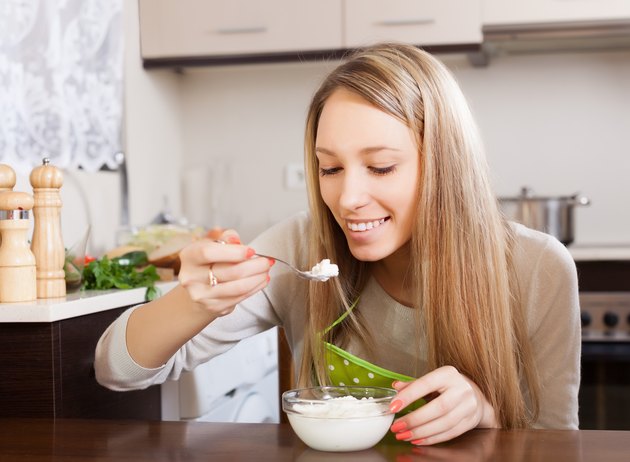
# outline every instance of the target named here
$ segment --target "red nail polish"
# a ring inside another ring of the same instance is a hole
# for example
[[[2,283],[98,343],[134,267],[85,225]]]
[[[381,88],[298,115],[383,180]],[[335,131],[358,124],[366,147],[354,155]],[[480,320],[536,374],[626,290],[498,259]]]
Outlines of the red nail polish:
[[[395,413],[399,411],[403,406],[403,402],[401,400],[395,399],[397,400],[392,401],[389,407],[390,412]]]
[[[426,439],[415,439],[417,440],[413,440],[412,439],[411,444],[418,445],[422,444],[425,440]]]
[[[230,244],[241,244],[239,237],[235,236],[230,236],[227,238],[227,242]]]
[[[397,433],[403,430],[406,430],[407,426],[406,422],[402,421],[396,421],[391,427],[391,431],[395,433]]]
[[[269,264],[270,267],[274,265],[276,261],[276,260],[272,258],[268,258]]]
[[[270,275],[267,275],[267,282],[271,281],[270,280]]]
[[[412,437],[412,432],[410,431],[405,431],[407,432],[399,433],[398,433],[395,435],[397,440],[406,440]]]
[[[247,249],[246,258],[250,258],[254,256],[256,252],[255,251],[254,249],[250,248]]]

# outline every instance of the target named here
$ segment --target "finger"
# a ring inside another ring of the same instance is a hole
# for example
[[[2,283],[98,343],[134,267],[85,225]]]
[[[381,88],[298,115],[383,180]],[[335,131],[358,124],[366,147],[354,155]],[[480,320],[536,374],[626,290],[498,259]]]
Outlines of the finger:
[[[184,248],[180,253],[180,258],[183,268],[207,265],[218,262],[236,262],[243,261],[252,257],[255,253],[254,249],[247,246],[239,245],[225,245],[209,239],[202,239]]]
[[[476,399],[465,392],[463,383],[449,389],[438,398],[406,416],[404,420],[404,427],[406,431],[397,435],[398,440],[415,441],[421,439],[433,438],[437,435],[456,433],[460,434],[476,426],[477,420],[475,420]],[[399,423],[397,428],[402,428],[402,424]]]
[[[212,271],[219,282],[226,282],[238,280],[247,277],[262,274],[267,274],[272,265],[276,262],[272,260],[264,257],[255,257],[240,263],[216,263],[211,266]],[[203,273],[204,268],[200,271]]]
[[[263,283],[268,281],[268,277],[265,273],[261,273],[255,275],[230,281],[223,281],[219,279],[218,284],[210,288],[209,294],[213,298],[229,299],[241,297],[245,294],[251,293],[254,288]]]
[[[237,304],[253,295],[266,287],[268,280],[266,277],[262,282],[252,288],[250,291],[231,298],[214,298],[211,293],[207,298],[202,298],[196,301],[203,305],[207,310],[211,311],[220,316],[223,316],[232,312]]]
[[[418,426],[414,424],[408,424],[410,430],[401,436],[400,432],[397,436],[400,440],[413,441],[424,440],[435,437],[436,435],[445,434],[454,429],[460,427],[464,428],[463,432],[471,428],[469,423],[469,419],[462,418],[462,413],[455,410],[446,414],[442,414]]]
[[[419,446],[425,446],[432,445],[440,443],[451,440],[465,433],[470,429],[465,423],[460,423],[452,427],[445,431],[425,437],[410,439],[411,444]]]
[[[395,384],[399,387],[398,393],[391,405],[399,408],[394,412],[397,412],[420,398],[423,398],[433,393],[443,393],[451,383],[459,377],[459,372],[453,366],[444,366],[430,372],[419,378],[411,382],[399,382]]]
[[[221,273],[217,267],[221,265],[219,264],[213,265],[211,270],[209,271],[208,267],[200,267],[186,277],[180,276],[180,284],[188,290],[189,294],[194,301],[197,301],[209,298],[215,299],[224,298],[232,298],[248,292],[256,285],[261,282],[269,279],[267,271],[263,268],[269,268],[269,262],[263,259],[261,262],[252,262],[264,269],[258,270],[242,269],[234,274],[239,275],[230,281],[224,277],[227,271],[233,271],[235,266],[244,267],[248,262],[244,262],[239,264],[220,264],[228,269]],[[209,272],[215,277],[216,284],[211,284]]]
[[[183,287],[188,288],[198,284],[205,286],[210,283],[210,270],[218,283],[235,280],[268,272],[274,262],[266,258],[254,258],[238,263],[215,263],[207,265],[199,265],[187,266],[178,274],[178,280]]]
[[[392,388],[393,388],[398,391],[400,391],[406,388],[411,382],[411,381],[408,382],[396,380],[392,383]]]
[[[257,280],[251,280],[252,284],[247,287],[243,285],[246,289],[241,291],[234,291],[228,288],[219,288],[219,285],[212,287],[208,285],[197,285],[189,290],[189,294],[194,301],[206,305],[211,305],[216,308],[220,306],[223,307],[235,304],[252,295],[268,284],[268,278],[264,277]]]
[[[229,244],[241,244],[241,242],[239,234],[233,229],[226,229],[222,234],[220,238],[220,240],[221,240]]]

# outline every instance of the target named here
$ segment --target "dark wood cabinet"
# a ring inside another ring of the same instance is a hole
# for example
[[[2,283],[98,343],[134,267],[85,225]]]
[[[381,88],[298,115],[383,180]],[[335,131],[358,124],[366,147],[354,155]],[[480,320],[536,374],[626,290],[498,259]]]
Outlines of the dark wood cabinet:
[[[106,389],[96,382],[93,365],[96,342],[109,324],[127,308],[123,307],[54,322],[0,323],[0,368],[2,376],[0,380],[0,417],[30,417],[124,419],[140,419],[159,420],[161,416],[161,401],[160,386],[155,386],[139,391],[117,392]]]

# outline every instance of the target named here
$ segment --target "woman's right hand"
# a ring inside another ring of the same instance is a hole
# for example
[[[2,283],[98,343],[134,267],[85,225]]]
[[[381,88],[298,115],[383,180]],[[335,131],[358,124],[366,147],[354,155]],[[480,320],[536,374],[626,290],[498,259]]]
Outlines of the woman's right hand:
[[[181,263],[178,279],[182,287],[187,291],[188,295],[198,308],[205,311],[213,317],[223,316],[232,312],[238,303],[264,288],[269,280],[269,270],[274,261],[267,258],[255,257],[255,251],[251,248],[241,244],[238,234],[232,230],[226,230],[218,241],[204,239],[194,242],[182,250],[179,255]],[[216,278],[216,284],[211,286],[211,274]]]

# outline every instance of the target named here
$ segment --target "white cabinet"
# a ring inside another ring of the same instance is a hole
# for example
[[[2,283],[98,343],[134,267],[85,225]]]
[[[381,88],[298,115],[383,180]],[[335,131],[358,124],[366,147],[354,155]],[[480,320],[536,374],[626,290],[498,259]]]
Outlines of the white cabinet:
[[[220,57],[240,57],[291,54],[299,57],[301,53],[342,50],[385,40],[401,41],[423,46],[466,45],[481,43],[481,0],[349,0],[139,0],[141,51],[145,62],[153,60],[179,60]]]
[[[142,57],[147,58],[190,57],[292,52],[339,48],[341,41],[341,26],[342,10],[338,0],[139,0]]]
[[[482,42],[481,17],[481,0],[392,0],[386,1],[378,0],[345,0],[345,47],[350,48],[358,47],[378,41],[389,40],[400,41],[425,46],[435,45],[476,44]]]
[[[630,0],[483,0],[483,22],[484,26],[511,24],[527,24],[573,22],[591,22],[624,19],[630,19]]]

